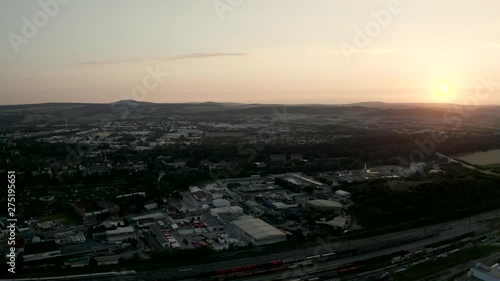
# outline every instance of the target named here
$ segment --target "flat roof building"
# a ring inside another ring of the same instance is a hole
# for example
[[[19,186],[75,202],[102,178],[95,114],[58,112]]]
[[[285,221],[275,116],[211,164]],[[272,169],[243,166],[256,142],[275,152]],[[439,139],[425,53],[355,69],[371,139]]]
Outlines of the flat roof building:
[[[158,226],[154,225],[150,225],[150,229],[152,233],[163,248],[167,247],[178,248],[180,245],[175,238],[171,235],[170,235],[168,231],[163,229],[158,228]]]
[[[315,222],[318,224],[329,225],[333,227],[344,228],[346,227],[347,223],[347,219],[344,217],[335,217],[333,220],[329,221],[322,220],[318,221]]]
[[[212,205],[217,208],[224,207],[229,207],[231,205],[230,201],[223,199],[215,199],[212,201]]]
[[[241,207],[237,206],[228,206],[230,207],[226,207],[214,208],[210,209],[210,214],[215,217],[219,215],[220,214],[226,213],[233,214],[241,214],[243,213],[243,209]]]
[[[110,230],[106,231],[107,240],[110,242],[120,242],[127,239],[132,238],[137,238],[136,236],[135,229],[131,226],[127,226],[129,227],[119,227],[114,230]]]
[[[243,236],[252,243],[257,246],[262,245],[275,243],[287,240],[286,239],[286,234],[260,219],[251,217],[247,218],[236,220],[232,222]]]
[[[306,206],[309,208],[313,209],[320,212],[334,212],[334,214],[340,214],[343,207],[343,205],[342,204],[335,201],[329,200],[317,199],[315,200],[311,200],[306,202]]]
[[[476,265],[470,268],[468,280],[479,281],[479,280],[486,281],[500,281],[500,266],[496,265],[497,266],[489,267],[484,265],[480,263],[477,263]]]
[[[346,198],[350,198],[351,197],[351,193],[348,192],[343,190],[337,190],[335,193],[335,195]]]

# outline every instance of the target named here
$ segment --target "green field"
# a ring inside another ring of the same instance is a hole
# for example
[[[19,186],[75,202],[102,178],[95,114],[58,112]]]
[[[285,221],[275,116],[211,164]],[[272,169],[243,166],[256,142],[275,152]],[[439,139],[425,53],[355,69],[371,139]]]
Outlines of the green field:
[[[388,186],[390,186],[391,190],[396,191],[409,191],[412,187],[416,187],[423,184],[430,183],[432,182],[430,181],[426,181],[420,180],[416,181],[406,180],[392,180],[387,182]]]
[[[500,149],[495,149],[497,150],[492,150],[483,152],[479,152],[465,155],[457,157],[457,159],[467,162],[471,164],[484,166],[495,165],[500,165]]]
[[[42,217],[39,218],[39,220],[44,222],[47,221],[58,221],[58,222],[66,225],[77,224],[78,222],[75,218],[67,214],[61,213],[57,213],[59,214],[54,214]]]

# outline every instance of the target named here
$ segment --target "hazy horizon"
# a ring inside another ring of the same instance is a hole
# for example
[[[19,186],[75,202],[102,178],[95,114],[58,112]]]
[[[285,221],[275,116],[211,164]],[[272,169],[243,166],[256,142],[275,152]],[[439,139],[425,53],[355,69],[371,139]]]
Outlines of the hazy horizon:
[[[21,0],[0,2],[0,81],[1,87],[0,104],[28,104],[54,102],[107,103],[128,99],[158,103],[205,102],[279,104],[347,104],[361,102],[412,103],[471,103],[481,86],[484,93],[489,88],[490,95],[481,95],[479,105],[500,105],[500,75],[500,2],[494,0],[464,1],[414,1],[370,0],[362,4],[325,0],[306,1],[302,0],[248,1],[207,0],[203,1],[181,0],[165,1],[99,0],[77,1],[49,0],[35,1]]]
[[[19,106],[32,105],[55,104],[96,104],[94,105],[110,104],[130,101],[140,103],[163,104],[204,104],[208,103],[221,104],[248,105],[252,105],[259,106],[257,105],[268,106],[278,105],[291,106],[364,106],[369,107],[369,105],[373,103],[373,107],[377,107],[377,104],[383,104],[388,106],[392,105],[397,106],[424,106],[422,107],[430,106],[438,108],[439,107],[447,108],[449,106],[462,106],[485,107],[500,107],[500,104],[482,104],[474,105],[462,103],[450,103],[428,102],[421,103],[417,102],[400,103],[394,102],[394,103],[379,101],[370,101],[346,103],[264,103],[254,102],[252,103],[224,101],[206,101],[184,102],[156,102],[132,100],[117,100],[119,101],[105,102],[87,102],[71,101],[67,102],[61,101],[53,101],[30,103],[24,103],[0,104],[0,106]]]

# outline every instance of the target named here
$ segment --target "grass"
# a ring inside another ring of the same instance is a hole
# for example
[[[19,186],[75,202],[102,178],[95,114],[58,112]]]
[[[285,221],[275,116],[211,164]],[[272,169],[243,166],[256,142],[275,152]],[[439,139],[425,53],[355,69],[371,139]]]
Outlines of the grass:
[[[394,280],[415,280],[430,276],[444,270],[472,261],[500,252],[500,246],[491,246],[481,245],[463,249],[444,258],[440,258],[433,260],[408,268],[407,271],[398,273],[394,275]]]
[[[49,215],[42,217],[40,217],[39,220],[42,221],[55,221],[60,220],[61,222],[62,223],[68,225],[73,224],[77,224],[78,222],[75,218],[67,214],[63,213],[58,213],[56,214]]]
[[[404,180],[390,180],[392,181],[388,181],[388,184],[391,188],[391,190],[396,191],[408,191],[411,189],[410,188],[418,186],[426,183],[430,183],[432,181],[426,181],[418,180],[420,181]]]

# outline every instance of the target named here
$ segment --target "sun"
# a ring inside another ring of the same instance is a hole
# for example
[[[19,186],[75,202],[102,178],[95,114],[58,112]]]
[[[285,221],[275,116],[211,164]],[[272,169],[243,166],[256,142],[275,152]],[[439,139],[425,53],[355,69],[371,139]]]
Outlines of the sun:
[[[439,93],[443,95],[448,95],[450,92],[450,86],[446,84],[441,84],[439,87]]]
[[[432,102],[443,103],[451,102],[454,100],[456,93],[456,86],[448,81],[440,81],[438,82],[433,84],[430,88],[431,89],[430,94],[430,99]]]

